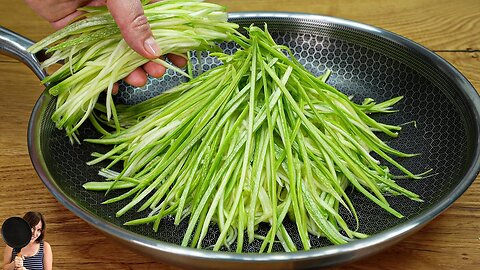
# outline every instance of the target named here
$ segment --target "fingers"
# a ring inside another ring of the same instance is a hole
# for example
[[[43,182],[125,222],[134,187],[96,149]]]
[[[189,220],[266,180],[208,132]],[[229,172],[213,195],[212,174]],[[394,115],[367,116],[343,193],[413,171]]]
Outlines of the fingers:
[[[175,65],[179,67],[183,67],[187,64],[187,60],[185,56],[183,56],[172,54],[168,54],[168,59]]]
[[[147,81],[147,76],[144,70],[140,67],[138,67],[131,73],[126,77],[124,79],[125,82],[135,87],[140,87],[144,85]]]
[[[160,48],[154,39],[147,19],[143,12],[143,8],[139,0],[107,0],[107,6],[114,19],[119,27],[123,37],[130,47],[144,57],[151,59],[158,58],[161,54]],[[136,87],[140,87],[146,84],[147,80],[147,73],[154,77],[161,77],[166,71],[164,66],[151,62],[149,62],[141,68],[136,69],[124,79],[125,82]],[[116,93],[118,88],[114,88],[112,92]]]
[[[126,77],[124,79],[125,82],[135,87],[140,87],[145,85],[147,81],[147,73],[152,76],[158,78],[164,75],[166,71],[165,67],[159,64],[153,62],[149,62],[147,63],[141,67],[136,68],[135,70]],[[118,88],[116,89],[114,88],[112,92],[114,92],[112,93],[118,92]]]
[[[80,11],[76,11],[72,13],[71,13],[60,19],[49,23],[53,26],[53,28],[57,29],[57,30],[62,28],[66,26],[72,21],[79,16],[85,12]]]
[[[79,7],[88,6],[103,6],[106,4],[106,0],[78,0],[74,1],[66,0],[25,0],[28,6],[29,6],[39,15],[45,19],[56,29],[60,29],[66,26],[79,16],[85,13],[77,10]]]
[[[112,89],[112,94],[114,95],[118,94],[119,90],[119,86],[118,82],[116,83],[114,83]]]
[[[160,48],[154,39],[147,19],[143,12],[143,8],[139,0],[107,0],[107,6],[114,19],[119,27],[124,39],[131,48],[143,56],[150,59],[159,57],[161,54]]]
[[[16,268],[22,268],[23,266],[23,258],[20,256],[16,256],[14,260],[15,269]]]
[[[162,65],[152,62],[147,62],[143,67],[144,70],[150,75],[156,78],[158,78],[164,75],[166,71],[166,68]]]
[[[163,65],[150,61],[145,64],[141,67],[136,68],[133,72],[123,79],[125,82],[135,87],[141,87],[145,85],[147,81],[147,74],[153,77],[157,78],[161,77],[166,73],[166,69]],[[168,57],[171,62],[175,65],[179,67],[183,67],[187,64],[187,60],[185,57],[177,55],[169,54]],[[118,93],[118,85],[114,85],[112,92],[114,94]]]

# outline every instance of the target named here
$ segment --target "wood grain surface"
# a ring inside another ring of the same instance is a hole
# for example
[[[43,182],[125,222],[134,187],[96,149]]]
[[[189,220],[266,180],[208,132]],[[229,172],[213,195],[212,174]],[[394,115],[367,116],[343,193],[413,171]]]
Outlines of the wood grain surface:
[[[0,55],[0,222],[11,216],[20,216],[28,210],[42,211],[47,219],[47,240],[52,245],[55,269],[180,269],[136,253],[105,236],[74,215],[56,201],[40,180],[31,164],[27,148],[27,126],[32,107],[43,89],[33,73],[18,61]],[[476,89],[480,90],[480,0],[448,1],[409,0],[399,1],[374,0],[354,1],[320,1],[316,0],[294,1],[253,0],[235,1],[217,0],[213,2],[227,6],[229,11],[279,11],[302,12],[333,16],[373,25],[402,35],[436,52],[462,72]],[[464,269],[480,269],[480,181],[478,177],[472,186],[446,211],[417,233],[398,244],[371,257],[331,269],[420,269]],[[54,31],[49,25],[29,9],[23,1],[0,0],[0,24],[34,40],[39,40]]]

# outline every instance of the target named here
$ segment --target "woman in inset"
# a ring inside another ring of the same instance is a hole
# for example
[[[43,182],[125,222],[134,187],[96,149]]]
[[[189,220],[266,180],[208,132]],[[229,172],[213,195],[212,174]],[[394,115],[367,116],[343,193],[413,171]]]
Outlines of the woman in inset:
[[[3,270],[51,270],[53,258],[51,247],[45,240],[44,242],[46,224],[42,214],[38,212],[27,212],[23,218],[30,226],[32,230],[32,236],[28,245],[21,249],[21,257],[16,254],[12,247],[6,246],[4,251]]]

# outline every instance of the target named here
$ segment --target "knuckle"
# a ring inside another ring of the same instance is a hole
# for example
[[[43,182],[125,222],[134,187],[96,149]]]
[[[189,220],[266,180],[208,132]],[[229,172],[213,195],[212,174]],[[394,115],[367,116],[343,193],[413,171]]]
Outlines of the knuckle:
[[[132,30],[143,32],[144,31],[148,31],[149,29],[148,20],[144,14],[140,14],[140,15],[135,16],[131,24]]]

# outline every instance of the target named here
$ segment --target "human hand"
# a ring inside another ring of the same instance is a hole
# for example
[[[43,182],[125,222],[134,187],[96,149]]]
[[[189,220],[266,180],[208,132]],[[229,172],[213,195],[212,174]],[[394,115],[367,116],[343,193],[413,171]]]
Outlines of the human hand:
[[[14,260],[14,269],[21,269],[25,268],[23,266],[23,257],[21,256],[16,256]]]
[[[147,58],[152,59],[160,57],[161,49],[153,38],[147,19],[144,15],[140,0],[25,0],[28,5],[38,14],[49,22],[54,28],[59,29],[64,27],[83,12],[76,10],[81,6],[101,6],[106,5],[119,28],[127,44],[134,50],[141,55]],[[123,80],[129,84],[138,87],[144,85],[147,81],[147,74],[156,77],[161,77],[166,71],[165,67],[159,64],[152,62],[148,62],[144,65],[136,69]],[[167,56],[174,64],[181,67],[186,64],[186,59],[180,56],[171,54]],[[114,93],[118,91],[118,85],[113,88]],[[157,0],[151,1],[156,3]]]

